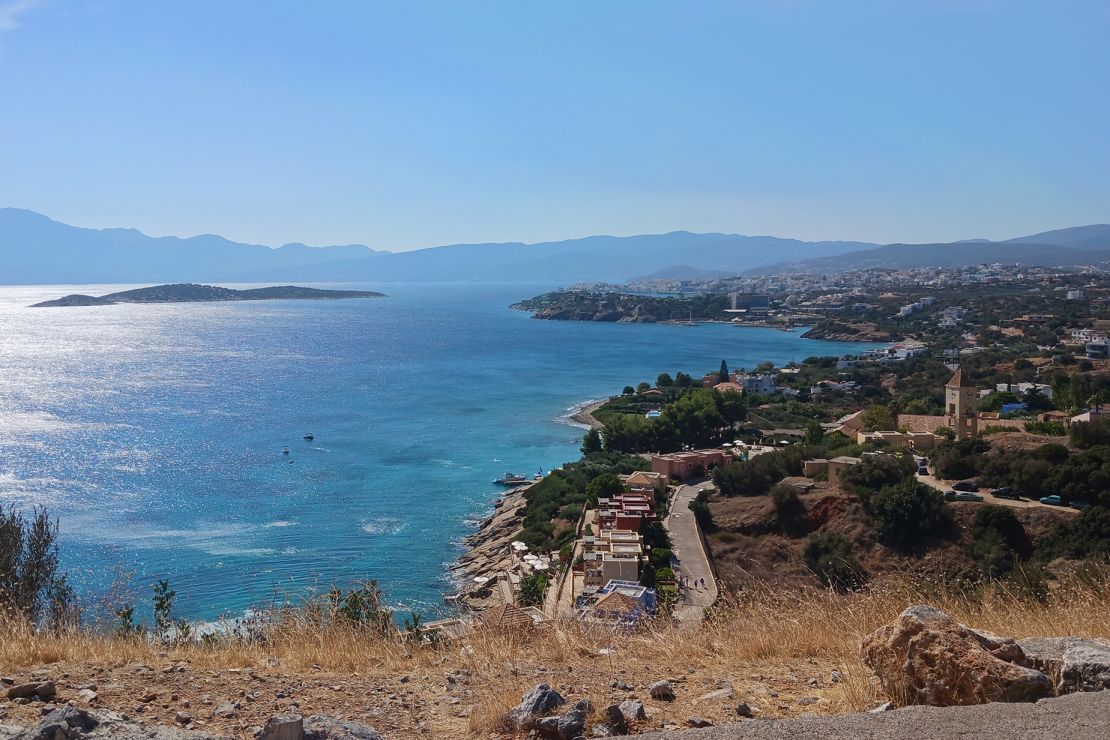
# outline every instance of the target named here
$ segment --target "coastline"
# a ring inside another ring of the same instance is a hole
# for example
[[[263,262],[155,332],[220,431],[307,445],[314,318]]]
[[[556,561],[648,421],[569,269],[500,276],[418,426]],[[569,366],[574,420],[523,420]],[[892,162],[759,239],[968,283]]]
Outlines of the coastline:
[[[592,414],[606,404],[609,399],[593,400],[582,402],[571,407],[566,414],[558,419],[565,423],[585,429],[603,429],[603,424]]]

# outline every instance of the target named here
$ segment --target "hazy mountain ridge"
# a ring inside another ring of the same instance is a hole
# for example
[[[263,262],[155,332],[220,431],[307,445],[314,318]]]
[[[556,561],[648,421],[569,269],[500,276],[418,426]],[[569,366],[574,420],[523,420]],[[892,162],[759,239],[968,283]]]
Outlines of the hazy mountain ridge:
[[[781,262],[747,271],[751,273],[778,273],[833,272],[873,268],[906,269],[921,267],[954,267],[981,264],[1024,264],[1047,267],[1110,266],[1110,225],[1098,224],[1061,229],[1002,241],[975,239],[949,243],[913,244],[893,244],[826,257],[790,262]]]
[[[87,229],[67,225],[31,211],[0,208],[0,283],[139,283],[308,281],[315,282],[493,281],[625,281],[641,276],[669,276],[810,270],[834,271],[866,265],[890,267],[1022,261],[1032,264],[1077,265],[1110,260],[1110,225],[1073,227],[1002,242],[971,241],[945,252],[950,245],[887,245],[850,241],[806,241],[777,237],[679,231],[662,234],[618,237],[605,235],[531,244],[516,242],[443,245],[406,252],[380,252],[364,245],[313,247],[294,242],[277,248],[236,242],[211,234],[189,237],[150,237],[134,229]]]
[[[807,242],[791,239],[683,232],[625,237],[601,236],[533,244],[516,242],[448,245],[398,253],[375,251],[363,245],[320,247],[290,244],[277,248],[233,242],[215,234],[190,237],[150,237],[134,229],[85,229],[62,224],[34,212],[18,209],[0,209],[0,283],[255,282],[292,281],[335,282],[452,281],[543,281],[622,280],[689,261],[703,269],[737,273],[766,262],[768,253],[799,260],[875,246],[864,242]]]

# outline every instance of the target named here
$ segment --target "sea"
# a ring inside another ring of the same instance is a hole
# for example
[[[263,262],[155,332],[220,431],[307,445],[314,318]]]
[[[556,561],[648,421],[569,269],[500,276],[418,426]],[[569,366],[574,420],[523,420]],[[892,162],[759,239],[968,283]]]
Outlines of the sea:
[[[616,394],[624,387],[682,370],[698,377],[726,362],[733,368],[860,352],[869,345],[806,340],[797,332],[714,324],[691,326],[538,321],[508,306],[558,286],[546,284],[391,284],[320,285],[381,291],[388,297],[331,301],[277,301],[31,308],[30,304],[76,292],[98,295],[136,286],[0,286],[0,506],[43,507],[58,521],[61,564],[87,605],[131,602],[148,611],[152,582],[169,579],[179,615],[195,621],[237,616],[253,608],[375,579],[393,607],[430,616],[443,613],[442,594],[455,590],[445,571],[502,490],[491,481],[509,471],[528,476],[577,458],[583,430],[567,421],[575,404]]]

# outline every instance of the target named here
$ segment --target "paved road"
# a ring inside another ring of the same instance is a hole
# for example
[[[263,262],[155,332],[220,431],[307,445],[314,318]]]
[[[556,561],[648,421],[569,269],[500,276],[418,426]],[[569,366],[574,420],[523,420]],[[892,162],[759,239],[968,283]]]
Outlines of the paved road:
[[[1030,704],[1012,704],[1000,703],[963,707],[910,707],[881,713],[802,718],[786,720],[749,720],[736,724],[698,730],[652,732],[634,736],[638,740],[786,740],[796,738],[820,738],[824,740],[901,740],[908,737],[917,740],[955,740],[960,739],[993,740],[1066,738],[1070,740],[1104,740],[1110,736],[1110,689],[1099,692],[1074,694]]]
[[[1036,500],[1015,500],[995,497],[986,489],[981,488],[977,493],[985,498],[984,503],[1016,508],[1044,508],[1076,514],[1078,510],[1067,507],[1053,506],[1042,504]],[[953,490],[951,484],[938,479],[931,475],[923,475],[917,474],[917,480],[943,493]]]
[[[676,574],[692,583],[704,579],[705,587],[684,589],[682,603],[675,609],[675,618],[684,625],[699,623],[703,617],[705,608],[712,605],[718,597],[718,588],[699,534],[695,516],[689,509],[689,503],[702,491],[713,486],[707,481],[698,484],[678,486],[673,496],[665,524],[670,536],[676,564]]]

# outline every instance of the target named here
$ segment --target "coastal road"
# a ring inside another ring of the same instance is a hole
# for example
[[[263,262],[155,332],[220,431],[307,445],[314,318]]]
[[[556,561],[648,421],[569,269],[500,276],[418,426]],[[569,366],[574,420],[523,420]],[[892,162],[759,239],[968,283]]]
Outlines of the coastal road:
[[[984,498],[984,503],[1020,509],[1025,508],[1043,508],[1077,514],[1078,510],[1067,507],[1045,505],[1036,500],[1015,500],[996,497],[986,489],[981,488],[977,493]],[[933,476],[917,474],[918,481],[942,493],[953,491],[952,485]]]
[[[699,582],[698,586],[680,590],[681,600],[674,613],[675,618],[683,625],[696,625],[702,620],[705,608],[714,604],[718,596],[718,587],[699,533],[699,529],[693,512],[689,511],[689,504],[702,491],[714,487],[710,481],[678,486],[672,498],[669,513],[664,522],[670,536],[676,565],[675,570],[680,579],[688,579],[689,583]],[[704,579],[705,587],[699,586]]]

